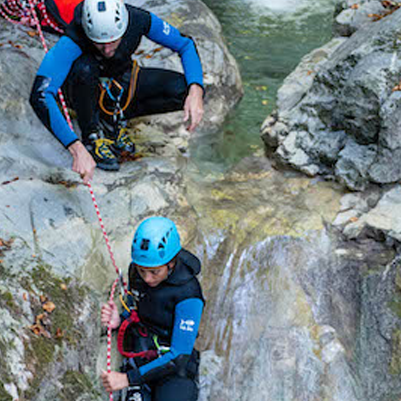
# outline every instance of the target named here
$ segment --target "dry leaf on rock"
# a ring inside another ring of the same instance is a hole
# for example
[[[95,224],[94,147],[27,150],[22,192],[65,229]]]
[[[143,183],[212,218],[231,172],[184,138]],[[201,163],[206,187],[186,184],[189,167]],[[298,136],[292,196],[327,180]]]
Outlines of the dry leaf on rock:
[[[41,325],[40,324],[36,324],[29,327],[32,332],[36,335],[39,335],[50,339],[51,338],[51,334]]]
[[[59,328],[58,328],[55,335],[55,338],[58,339],[62,338],[64,335],[63,331]]]
[[[45,303],[42,307],[46,312],[51,313],[53,312],[56,307],[55,304],[50,301],[49,301]]]

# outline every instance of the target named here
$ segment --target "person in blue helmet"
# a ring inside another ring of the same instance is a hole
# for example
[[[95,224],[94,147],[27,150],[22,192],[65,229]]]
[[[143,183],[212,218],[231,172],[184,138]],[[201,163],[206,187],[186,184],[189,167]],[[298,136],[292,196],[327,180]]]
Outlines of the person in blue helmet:
[[[120,155],[124,152],[134,153],[135,147],[124,128],[125,121],[135,117],[184,109],[184,121],[189,122],[188,130],[193,131],[200,122],[203,115],[203,76],[201,64],[194,40],[182,34],[175,28],[152,13],[137,7],[126,5],[120,0],[85,0],[75,8],[73,21],[68,25],[65,34],[46,55],[39,68],[31,91],[30,102],[35,112],[42,122],[71,154],[73,158],[72,169],[83,177],[84,183],[89,182],[93,177],[95,167],[111,171],[119,170]],[[172,50],[180,55],[184,73],[157,68],[140,68],[132,58],[143,37]],[[58,91],[61,87],[69,105],[76,113],[82,137],[81,140],[69,126],[58,105]]]
[[[137,351],[143,351],[144,348],[158,350],[158,357],[150,361],[139,358],[131,358],[129,363],[125,363],[123,372],[102,372],[101,379],[106,391],[125,390],[126,400],[181,401],[196,401],[198,396],[198,377],[199,353],[194,347],[205,301],[203,297],[201,287],[197,277],[201,268],[199,258],[181,247],[179,234],[173,221],[163,217],[151,217],[142,222],[135,233],[132,245],[132,261],[129,267],[129,292],[133,294],[136,313],[139,320],[128,345]],[[116,304],[110,301],[101,308],[101,323],[115,329],[123,327],[128,316],[126,312],[120,316]]]

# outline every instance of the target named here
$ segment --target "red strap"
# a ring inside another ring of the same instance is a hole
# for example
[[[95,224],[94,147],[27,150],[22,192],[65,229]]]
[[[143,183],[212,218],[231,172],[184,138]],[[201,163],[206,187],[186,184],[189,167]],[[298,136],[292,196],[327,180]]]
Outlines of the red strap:
[[[124,351],[123,345],[124,341],[125,333],[128,327],[132,324],[136,324],[140,322],[137,312],[133,309],[129,318],[123,321],[120,327],[117,338],[117,347],[120,354],[126,357],[130,358],[134,358],[138,357],[146,359],[150,361],[157,358],[158,354],[156,350],[149,350],[136,353],[132,352],[128,352]],[[146,336],[144,330],[138,330],[142,336]]]

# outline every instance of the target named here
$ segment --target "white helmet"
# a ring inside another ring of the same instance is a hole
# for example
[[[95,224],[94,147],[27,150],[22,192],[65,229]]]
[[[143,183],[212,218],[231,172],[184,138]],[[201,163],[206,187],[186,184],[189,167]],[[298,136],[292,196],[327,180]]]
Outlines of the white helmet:
[[[83,4],[82,23],[84,30],[89,39],[97,43],[106,43],[114,41],[122,37],[126,30],[128,25],[128,11],[123,1],[124,0],[85,0]]]

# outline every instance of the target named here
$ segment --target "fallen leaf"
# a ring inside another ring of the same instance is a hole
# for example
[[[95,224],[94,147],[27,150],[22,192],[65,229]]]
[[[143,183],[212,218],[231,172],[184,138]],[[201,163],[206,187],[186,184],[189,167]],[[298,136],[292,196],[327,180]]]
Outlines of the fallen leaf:
[[[47,300],[48,298],[46,296],[42,295],[40,295],[40,301],[43,305]]]
[[[23,300],[26,301],[28,300],[27,294],[25,293],[23,293]]]
[[[60,288],[64,291],[68,290],[67,289],[67,285],[63,283],[61,285],[60,283]]]
[[[355,10],[359,8],[359,4],[353,4],[350,8]]]
[[[0,264],[4,263],[2,262],[4,261],[0,259]]]
[[[45,303],[42,307],[46,312],[50,313],[54,312],[52,311],[57,307],[51,302],[49,301]]]
[[[307,75],[310,75],[314,73],[314,71],[313,70],[309,70],[307,73]]]
[[[2,182],[1,186],[2,185],[6,185],[14,182],[19,180],[19,177],[15,177],[15,178],[8,181],[6,181]]]
[[[32,258],[36,258],[36,255],[34,254],[33,253]]]
[[[152,55],[146,55],[145,58],[148,59],[152,58]]]
[[[35,324],[29,327],[32,332],[36,335],[40,335],[50,339],[51,338],[51,334],[40,324]]]
[[[37,32],[35,31],[28,31],[27,34],[31,37],[35,37],[37,34]]]
[[[122,163],[131,161],[135,161],[144,157],[144,155],[140,152],[133,154],[129,152],[122,152],[120,156],[120,162]]]
[[[360,219],[357,217],[352,217],[348,220],[351,222],[356,222]]]
[[[41,335],[40,334],[42,330],[40,326],[36,324],[34,325],[33,325],[29,327],[32,332],[37,335]]]
[[[70,181],[66,181],[62,180],[63,181],[59,181],[59,185],[60,184],[66,187],[67,188],[74,188],[78,185],[74,182]]]
[[[36,229],[33,229],[33,233],[36,234]]]
[[[36,316],[36,320],[42,320],[46,317],[45,313],[41,313],[43,314],[40,314]]]
[[[156,53],[161,51],[162,49],[163,51],[163,47],[157,47],[159,48],[155,48],[153,51],[153,53]]]
[[[18,44],[14,45],[14,47],[18,49],[22,49],[23,46]]]
[[[13,244],[14,240],[13,238],[9,239],[8,241],[0,238],[0,248],[3,247],[7,247],[5,248],[10,249],[12,244]]]
[[[56,331],[55,338],[57,339],[62,338],[64,334],[63,333],[63,332],[59,327]]]
[[[388,15],[389,15],[393,12],[389,11],[391,12],[386,12],[386,13],[382,15],[378,14],[368,14],[368,17],[373,19],[374,22],[378,21],[387,16]]]

